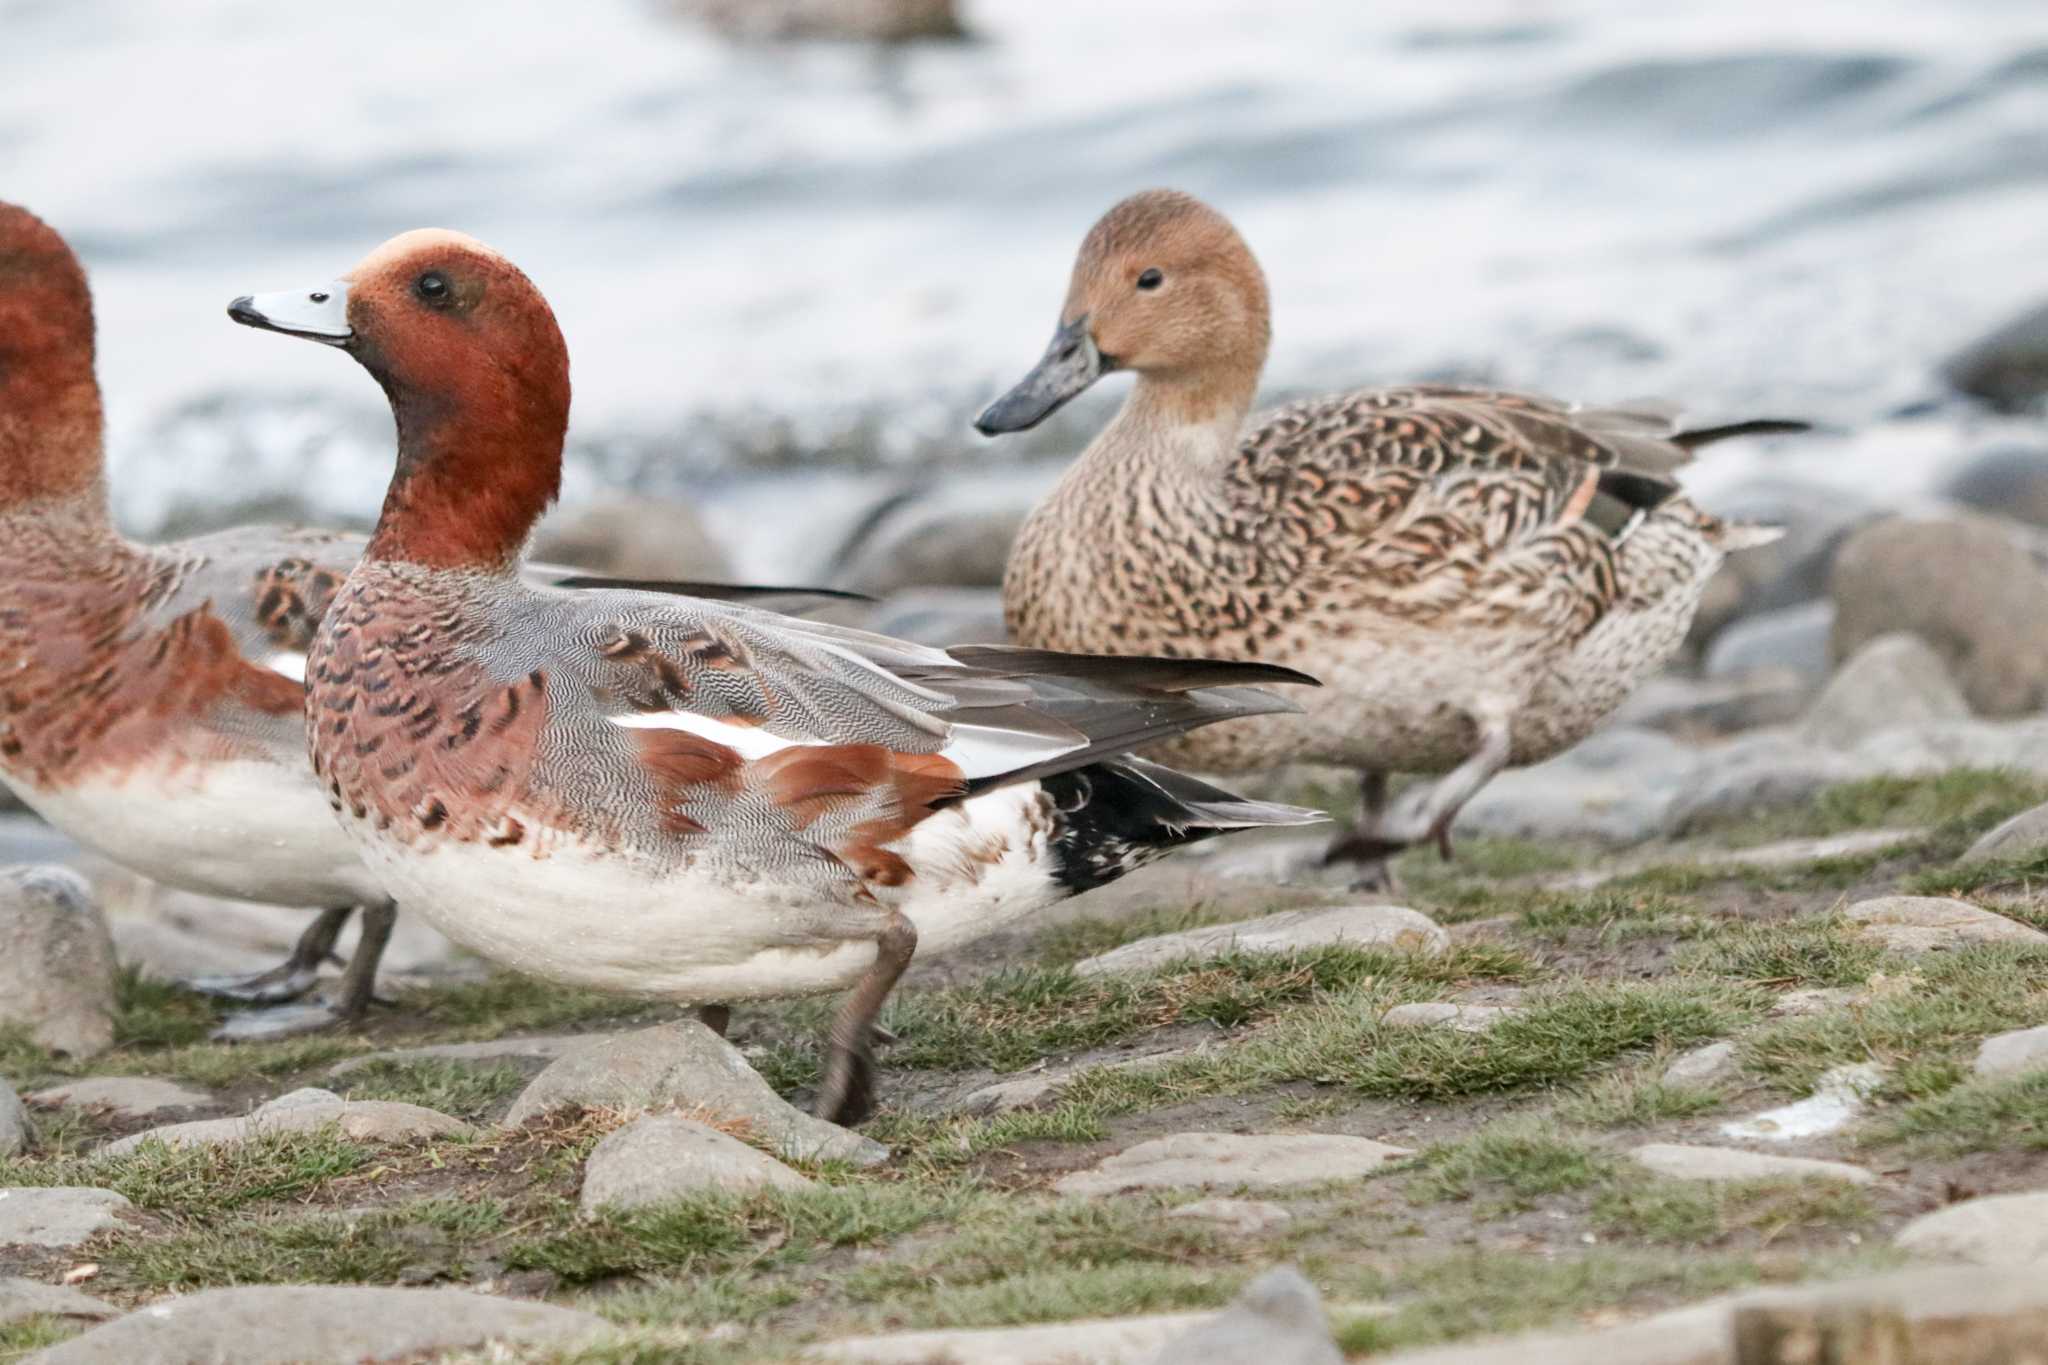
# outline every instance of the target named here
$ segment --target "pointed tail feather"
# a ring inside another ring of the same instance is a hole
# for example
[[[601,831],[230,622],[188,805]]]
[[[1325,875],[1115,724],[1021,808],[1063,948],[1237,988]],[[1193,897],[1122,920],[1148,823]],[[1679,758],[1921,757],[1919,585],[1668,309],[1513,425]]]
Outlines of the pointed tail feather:
[[[1812,430],[1811,422],[1794,419],[1764,419],[1749,420],[1676,432],[1668,439],[1689,451],[1719,441],[1742,436],[1803,433]]]
[[[1265,826],[1292,826],[1317,823],[1327,818],[1320,812],[1274,803],[1249,801],[1171,769],[1137,759],[1118,759],[1047,775],[1042,783],[1059,813],[1053,845],[1056,880],[1073,894],[1103,885],[1182,846],[1226,832]]]

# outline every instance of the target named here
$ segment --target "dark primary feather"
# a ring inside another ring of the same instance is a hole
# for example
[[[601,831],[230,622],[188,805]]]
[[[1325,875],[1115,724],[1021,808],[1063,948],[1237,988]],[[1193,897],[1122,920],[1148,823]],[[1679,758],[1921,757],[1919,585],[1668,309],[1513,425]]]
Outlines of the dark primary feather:
[[[1255,662],[1139,656],[1081,654],[1003,645],[950,646],[946,651],[955,661],[996,675],[1015,678],[1050,673],[1068,679],[1100,681],[1176,693],[1194,688],[1239,684],[1262,685],[1279,684],[1321,686],[1317,678],[1289,667]]]

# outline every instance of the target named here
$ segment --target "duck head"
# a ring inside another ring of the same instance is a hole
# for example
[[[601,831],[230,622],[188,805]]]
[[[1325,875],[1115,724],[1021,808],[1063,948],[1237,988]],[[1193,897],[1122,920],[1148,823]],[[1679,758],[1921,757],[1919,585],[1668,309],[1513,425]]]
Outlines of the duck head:
[[[95,340],[91,295],[83,269],[61,235],[26,209],[0,202],[0,506],[70,496],[99,489],[102,470],[102,419],[100,395],[94,372]]]
[[[1180,419],[1200,420],[1248,405],[1270,341],[1267,289],[1259,265],[1228,220],[1198,200],[1177,191],[1153,189],[1119,202],[1092,227],[1081,245],[1053,341],[1029,375],[981,414],[974,425],[986,436],[1025,430],[1036,425],[1109,372],[1134,371],[1149,401],[1168,403]]]
[[[381,245],[344,277],[316,288],[236,298],[228,307],[230,318],[246,325],[314,340],[347,351],[377,379],[391,402],[399,437],[397,468],[368,554],[444,567],[510,568],[531,529],[557,494],[570,396],[567,348],[552,310],[532,282],[506,258],[473,238],[448,230],[428,229],[405,233]]]

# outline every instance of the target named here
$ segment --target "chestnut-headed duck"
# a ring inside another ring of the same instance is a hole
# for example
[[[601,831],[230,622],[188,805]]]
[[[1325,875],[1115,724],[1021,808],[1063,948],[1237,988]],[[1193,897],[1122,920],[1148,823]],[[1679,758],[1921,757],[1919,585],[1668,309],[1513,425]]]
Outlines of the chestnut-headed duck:
[[[32,809],[80,843],[155,880],[208,895],[323,908],[282,967],[254,978],[193,983],[252,1002],[279,1003],[308,994],[355,906],[364,910],[360,944],[330,1006],[287,1017],[300,1024],[358,1016],[367,1005],[394,914],[392,903],[333,819],[305,756],[302,673],[315,624],[361,550],[362,538],[314,531],[248,528],[157,547],[134,544],[113,527],[105,482],[92,301],[84,271],[60,234],[22,208],[0,203],[0,777]]]
[[[315,766],[341,822],[392,893],[459,942],[491,959],[544,979],[719,1009],[730,1002],[852,988],[833,1025],[817,1111],[854,1122],[872,1107],[874,1018],[917,947],[941,951],[995,931],[1182,845],[1229,830],[1315,821],[1314,812],[1250,801],[1124,754],[1130,748],[1212,722],[1295,709],[1247,683],[1308,681],[1288,668],[1200,661],[1089,658],[993,647],[938,649],[745,607],[623,590],[569,593],[523,581],[517,570],[528,533],[556,495],[571,395],[567,349],[549,304],[505,257],[459,233],[424,229],[386,242],[343,279],[311,291],[236,299],[235,320],[341,347],[363,365],[389,396],[399,431],[398,464],[371,542],[322,623],[308,657],[308,725]]]
[[[1545,398],[1445,385],[1363,389],[1291,405],[1247,420],[1271,337],[1266,284],[1252,252],[1224,216],[1184,193],[1141,192],[1114,206],[1084,238],[1052,343],[1032,372],[976,420],[985,435],[1029,429],[1108,372],[1131,370],[1137,379],[1121,409],[1030,517],[1016,540],[1004,587],[1007,623],[1018,644],[1053,649],[1232,658],[1280,663],[1316,674],[1326,686],[1305,700],[1306,715],[1254,718],[1175,739],[1148,753],[1208,773],[1242,772],[1302,761],[1360,770],[1366,818],[1328,857],[1359,863],[1361,885],[1388,885],[1386,855],[1431,840],[1449,857],[1449,827],[1461,807],[1503,766],[1534,763],[1579,741],[1680,645],[1706,582],[1729,551],[1775,538],[1775,528],[1722,523],[1680,495],[1673,476],[1697,447],[1726,436],[1802,429],[1804,424],[1763,421],[1685,431],[1664,410],[1579,408]],[[1444,775],[1387,806],[1388,770]]]

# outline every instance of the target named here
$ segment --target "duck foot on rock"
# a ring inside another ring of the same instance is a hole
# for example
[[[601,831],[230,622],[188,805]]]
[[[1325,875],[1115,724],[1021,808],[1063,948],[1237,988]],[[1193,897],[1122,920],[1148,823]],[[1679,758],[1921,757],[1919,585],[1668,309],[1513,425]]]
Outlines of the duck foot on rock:
[[[331,962],[340,964],[333,950],[348,917],[355,911],[352,905],[323,910],[301,936],[289,957],[277,967],[251,976],[201,976],[180,981],[185,988],[204,995],[255,1005],[278,1005],[302,999],[316,987],[320,968]]]

